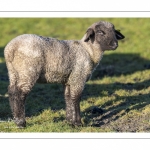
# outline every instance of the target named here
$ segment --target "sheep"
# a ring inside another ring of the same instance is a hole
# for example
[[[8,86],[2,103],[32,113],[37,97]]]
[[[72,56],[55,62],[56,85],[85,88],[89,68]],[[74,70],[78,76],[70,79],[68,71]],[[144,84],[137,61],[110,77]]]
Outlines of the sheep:
[[[16,125],[20,128],[26,127],[25,112],[25,100],[28,94],[31,90],[35,83],[60,83],[64,85],[64,94],[66,106],[66,120],[74,126],[78,126],[82,125],[81,121],[80,112],[80,98],[86,82],[90,79],[93,72],[95,70],[101,59],[105,50],[115,50],[118,46],[118,40],[125,39],[124,35],[120,33],[120,31],[116,30],[113,24],[109,22],[104,21],[100,21],[91,25],[87,30],[85,34],[81,40],[59,40],[55,38],[41,36],[33,34],[26,34],[20,35],[10,41],[6,46],[4,50],[4,54],[8,71],[10,85],[8,87],[9,101],[12,112]]]

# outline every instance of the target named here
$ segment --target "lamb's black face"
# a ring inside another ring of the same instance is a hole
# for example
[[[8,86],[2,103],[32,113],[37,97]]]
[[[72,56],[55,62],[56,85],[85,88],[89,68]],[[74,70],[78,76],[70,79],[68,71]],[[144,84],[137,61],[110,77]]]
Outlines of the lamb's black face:
[[[124,37],[119,31],[115,30],[113,25],[111,23],[102,21],[94,25],[90,28],[87,31],[87,35],[85,41],[86,42],[90,40],[91,40],[92,44],[93,43],[99,44],[103,51],[104,50],[115,50],[118,46],[118,40],[120,40],[124,38]]]
[[[105,50],[111,50],[111,49],[113,50],[117,48],[118,46],[118,41],[115,35],[115,31],[113,27],[109,28],[105,27],[105,25],[101,24],[100,25],[96,25],[95,28],[95,32],[94,30],[95,34],[95,41],[100,44],[102,49]]]

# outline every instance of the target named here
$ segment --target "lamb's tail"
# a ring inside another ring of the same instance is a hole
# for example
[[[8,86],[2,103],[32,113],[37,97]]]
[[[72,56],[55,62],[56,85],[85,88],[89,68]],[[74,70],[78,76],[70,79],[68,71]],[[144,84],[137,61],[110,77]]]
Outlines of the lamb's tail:
[[[12,62],[14,58],[14,54],[16,49],[16,46],[14,42],[12,41],[10,42],[9,42],[6,46],[4,50],[4,55],[6,62]]]

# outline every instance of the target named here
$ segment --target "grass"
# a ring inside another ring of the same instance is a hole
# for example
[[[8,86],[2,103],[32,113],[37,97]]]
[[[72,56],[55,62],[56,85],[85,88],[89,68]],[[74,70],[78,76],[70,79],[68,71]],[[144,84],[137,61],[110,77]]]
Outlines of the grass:
[[[150,130],[150,57],[149,18],[29,18],[0,18],[0,32],[1,30],[0,39],[0,132],[149,132]],[[63,94],[63,89],[62,85],[56,84],[36,84],[26,99],[26,113],[27,127],[19,130],[13,122],[8,100],[7,88],[9,83],[8,78],[3,51],[6,44],[13,38],[21,34],[27,33],[31,33],[63,39],[81,39],[89,26],[93,23],[100,20],[105,20],[113,23],[126,37],[125,39],[119,42],[119,48],[115,51],[109,51],[105,52],[103,59],[95,72],[94,72],[91,80],[87,82],[85,89],[82,95],[82,99],[80,104],[83,127],[73,127],[68,124],[65,119],[65,104]],[[100,108],[102,112],[93,113],[93,108]]]

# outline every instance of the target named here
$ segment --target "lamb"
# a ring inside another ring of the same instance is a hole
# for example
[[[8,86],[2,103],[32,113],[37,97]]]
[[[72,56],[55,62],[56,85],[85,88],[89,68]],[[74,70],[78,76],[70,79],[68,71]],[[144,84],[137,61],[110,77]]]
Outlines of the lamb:
[[[115,50],[118,46],[118,40],[125,39],[124,35],[120,33],[120,31],[116,30],[113,24],[109,22],[103,21],[99,21],[99,22],[92,24],[87,30],[85,34],[81,40],[60,40],[53,38],[44,37],[33,34],[24,34],[17,37],[11,40],[5,47],[4,54],[8,71],[10,85],[8,87],[9,101],[12,112],[16,125],[20,128],[26,127],[25,112],[25,101],[26,97],[36,82],[41,83],[60,83],[64,85],[64,94],[66,106],[66,120],[74,125],[82,125],[81,121],[80,112],[80,98],[86,82],[89,80],[93,72],[99,63],[102,57],[105,50]]]

